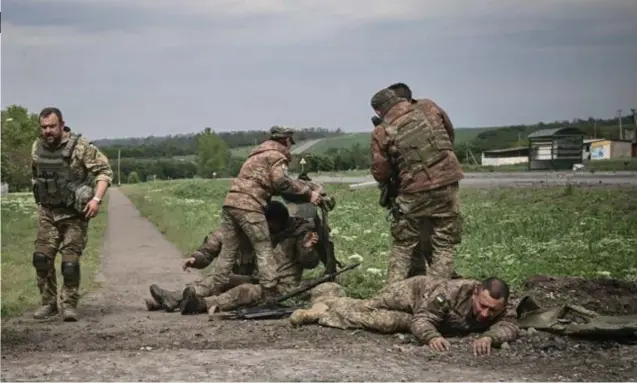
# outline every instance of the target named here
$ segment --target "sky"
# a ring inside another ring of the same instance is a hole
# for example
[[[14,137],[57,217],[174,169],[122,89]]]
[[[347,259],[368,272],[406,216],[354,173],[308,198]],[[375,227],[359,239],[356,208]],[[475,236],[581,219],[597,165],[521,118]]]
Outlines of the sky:
[[[372,131],[370,100],[375,92],[397,81],[408,83],[417,98],[431,98],[447,111],[456,127],[494,126],[571,119],[577,117],[613,117],[621,107],[626,115],[637,103],[637,0],[391,0],[125,0],[3,0],[2,5],[2,107],[17,103],[36,113],[45,106],[59,106],[68,126],[92,139],[190,133],[209,127],[217,131],[266,130],[275,123],[301,128],[314,126],[356,132]]]

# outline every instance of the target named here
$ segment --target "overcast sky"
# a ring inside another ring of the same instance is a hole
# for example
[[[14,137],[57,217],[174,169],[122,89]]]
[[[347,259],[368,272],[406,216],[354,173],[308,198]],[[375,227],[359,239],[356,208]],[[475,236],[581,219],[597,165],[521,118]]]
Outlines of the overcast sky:
[[[267,129],[274,123],[303,127],[318,126],[355,131],[371,131],[369,100],[375,91],[397,81],[407,82],[416,96],[430,98],[446,109],[456,127],[490,126],[592,116],[609,117],[637,106],[637,0],[395,0],[61,0],[3,0],[2,4],[2,107],[20,103],[35,112],[48,105],[61,107],[68,125],[92,139],[196,132],[207,126],[219,131]]]

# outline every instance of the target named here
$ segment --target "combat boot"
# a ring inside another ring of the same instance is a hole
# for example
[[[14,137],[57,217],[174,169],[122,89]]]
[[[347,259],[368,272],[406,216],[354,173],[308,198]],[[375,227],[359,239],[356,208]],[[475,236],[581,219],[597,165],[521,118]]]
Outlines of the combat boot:
[[[322,303],[318,303],[313,305],[310,309],[301,309],[294,311],[290,317],[290,321],[293,326],[298,326],[308,324],[312,324],[318,322],[320,315],[326,312],[328,308],[328,306]]]
[[[76,322],[77,320],[77,314],[75,308],[70,305],[63,305],[62,312],[63,321],[66,322]]]
[[[148,311],[157,311],[162,309],[162,306],[153,299],[146,298],[145,301],[146,306]]]
[[[34,319],[46,319],[50,317],[54,316],[58,314],[58,309],[57,304],[45,304],[47,305],[43,305],[34,311],[33,316]]]
[[[182,299],[180,305],[180,310],[182,315],[205,313],[209,310],[208,309],[204,299],[197,295],[194,287],[190,286],[183,291]]]
[[[169,291],[161,288],[155,284],[150,285],[150,293],[155,301],[168,312],[171,312],[180,307],[180,303],[182,296],[181,292],[175,291]]]

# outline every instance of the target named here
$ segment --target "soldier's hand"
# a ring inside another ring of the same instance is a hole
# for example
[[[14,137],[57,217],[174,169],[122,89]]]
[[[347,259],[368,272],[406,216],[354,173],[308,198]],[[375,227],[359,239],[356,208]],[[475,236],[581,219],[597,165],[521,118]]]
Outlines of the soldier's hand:
[[[310,198],[310,202],[314,205],[319,205],[321,201],[322,198],[321,197],[320,192],[316,191],[312,191],[311,194]]]
[[[444,337],[438,337],[433,339],[428,343],[429,347],[438,352],[447,351],[449,350],[451,345],[450,344]]]
[[[99,210],[99,202],[93,199],[86,204],[84,209],[83,210],[84,213],[86,218],[89,219],[94,217],[98,214]]]
[[[317,243],[319,238],[317,233],[314,232],[310,232],[305,235],[303,245],[306,248],[311,248]]]
[[[473,342],[473,352],[474,356],[485,355],[485,354],[490,355],[491,351],[492,339],[491,337],[483,337],[478,339]]]
[[[190,272],[189,268],[193,267],[193,266],[196,261],[196,260],[193,256],[185,261],[182,267],[183,271],[185,271]]]

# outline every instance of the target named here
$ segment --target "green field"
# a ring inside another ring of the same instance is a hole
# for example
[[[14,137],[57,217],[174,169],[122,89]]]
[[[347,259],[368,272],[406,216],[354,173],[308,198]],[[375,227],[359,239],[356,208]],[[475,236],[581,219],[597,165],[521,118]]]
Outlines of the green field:
[[[634,260],[637,243],[635,232],[637,225],[637,194],[632,190],[612,190],[566,187],[535,189],[462,189],[463,241],[457,249],[456,270],[463,276],[480,278],[495,275],[505,278],[518,288],[526,278],[537,274],[549,275],[610,276],[614,278],[637,279],[637,267]],[[386,220],[386,212],[377,205],[378,191],[371,189],[349,192],[346,185],[327,185],[327,190],[337,198],[338,206],[330,215],[330,223],[333,228],[337,257],[346,262],[362,258],[364,266],[347,274],[342,281],[350,294],[357,297],[370,296],[382,286],[386,270],[390,245],[389,224]],[[189,180],[158,182],[124,186],[123,190],[140,210],[146,216],[185,254],[195,249],[207,233],[218,226],[221,203],[229,183],[222,181]]]
[[[9,317],[19,315],[25,311],[37,307],[40,301],[36,280],[35,271],[32,264],[33,244],[37,232],[36,206],[30,193],[17,193],[2,197],[1,205],[2,219],[1,225],[2,245],[2,300],[1,315],[3,319]],[[81,288],[82,296],[95,285],[94,277],[100,266],[100,256],[103,236],[107,223],[108,197],[101,206],[99,215],[91,221],[87,248],[82,257]],[[60,256],[56,260],[56,268],[58,272],[58,289],[61,285],[63,280],[59,269]]]

